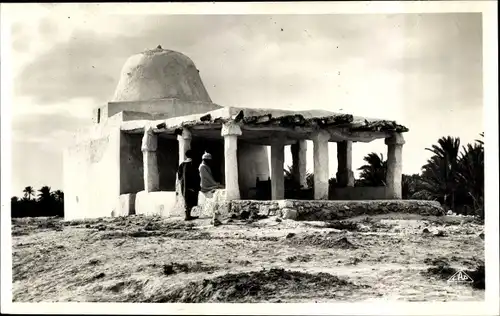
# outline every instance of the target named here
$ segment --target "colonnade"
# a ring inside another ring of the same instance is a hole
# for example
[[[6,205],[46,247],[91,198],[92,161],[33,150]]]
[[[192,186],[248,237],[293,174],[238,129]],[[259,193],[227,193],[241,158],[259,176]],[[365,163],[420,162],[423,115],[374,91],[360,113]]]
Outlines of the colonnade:
[[[241,128],[237,123],[229,122],[222,125],[221,134],[224,139],[225,171],[226,199],[231,200],[241,199],[238,179],[238,170],[237,147],[238,139],[242,134]],[[314,173],[314,200],[328,200],[329,184],[329,153],[328,146],[331,135],[323,129],[312,134],[309,138],[313,141]],[[402,134],[395,134],[384,140],[387,147],[388,167],[386,179],[386,199],[402,199],[402,148],[405,142]],[[141,148],[143,153],[144,175],[144,191],[151,192],[159,190],[159,175],[156,155],[157,145],[157,135],[153,133],[152,128],[145,129]],[[286,139],[278,137],[271,141],[271,191],[273,200],[283,200],[285,195],[284,180],[284,152]],[[354,187],[354,176],[352,168],[352,141],[345,141],[337,142],[337,152],[338,168],[336,176],[341,187]],[[306,140],[299,140],[291,146],[293,165],[292,170],[294,179],[303,186],[307,186],[306,179],[306,154],[307,150]],[[179,147],[179,165],[185,158],[185,152],[191,148],[192,133],[187,129],[183,129],[182,133],[177,136]]]

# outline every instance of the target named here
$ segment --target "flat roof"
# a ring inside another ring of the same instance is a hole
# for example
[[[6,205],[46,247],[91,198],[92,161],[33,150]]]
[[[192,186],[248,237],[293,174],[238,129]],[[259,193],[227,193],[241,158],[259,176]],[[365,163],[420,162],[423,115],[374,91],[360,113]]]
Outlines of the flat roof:
[[[223,123],[233,120],[240,122],[245,133],[260,134],[260,138],[271,137],[273,135],[263,135],[263,133],[276,132],[288,133],[290,138],[299,139],[307,139],[309,133],[315,130],[322,129],[328,130],[331,134],[340,133],[347,135],[352,135],[354,142],[357,136],[362,142],[369,133],[368,141],[379,138],[385,138],[391,133],[400,133],[409,132],[408,128],[394,121],[353,116],[352,114],[338,113],[321,110],[295,111],[275,109],[263,109],[232,107],[223,107],[223,108],[203,113],[176,117],[160,120],[136,120],[121,122],[121,130],[131,133],[139,133],[152,126],[154,132],[158,133],[175,135],[183,128],[189,128],[193,130],[203,130],[204,134],[219,132],[217,137],[221,138],[220,131]],[[333,137],[333,141],[338,141],[344,138],[340,136],[337,138]],[[256,134],[250,137],[257,138]]]

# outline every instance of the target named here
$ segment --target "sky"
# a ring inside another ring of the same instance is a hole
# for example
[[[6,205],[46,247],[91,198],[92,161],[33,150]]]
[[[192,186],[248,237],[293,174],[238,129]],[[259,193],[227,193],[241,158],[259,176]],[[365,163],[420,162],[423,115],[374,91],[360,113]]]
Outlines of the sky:
[[[463,144],[474,141],[483,130],[482,29],[481,13],[392,14],[258,15],[141,15],[129,16],[104,14],[84,5],[70,13],[53,4],[32,4],[25,14],[19,16],[11,28],[13,85],[12,116],[12,194],[21,196],[23,187],[49,185],[53,190],[62,189],[62,150],[71,144],[71,134],[77,129],[91,124],[92,109],[111,100],[123,65],[129,56],[157,46],[182,52],[194,61],[213,102],[225,106],[294,109],[321,109],[363,116],[395,120],[411,129],[404,135],[406,142],[403,151],[403,173],[418,173],[431,154],[424,149],[433,145],[442,136],[460,137]],[[382,153],[386,157],[386,147],[382,139],[368,144],[358,143],[353,144],[353,168],[363,166],[363,157],[370,152]],[[333,142],[330,146],[330,175],[336,172],[336,147]],[[312,171],[312,144],[308,145],[308,170]],[[286,164],[292,163],[287,153]]]

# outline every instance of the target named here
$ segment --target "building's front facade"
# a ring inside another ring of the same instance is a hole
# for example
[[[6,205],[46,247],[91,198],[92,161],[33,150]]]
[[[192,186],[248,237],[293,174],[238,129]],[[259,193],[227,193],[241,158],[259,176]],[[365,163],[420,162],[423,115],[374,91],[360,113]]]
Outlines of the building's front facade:
[[[225,186],[224,199],[255,199],[256,180],[270,180],[272,200],[285,199],[284,164],[284,147],[291,144],[294,178],[298,185],[306,186],[306,140],[312,140],[314,153],[314,199],[401,199],[401,190],[403,133],[409,131],[406,127],[385,120],[372,120],[323,111],[296,112],[268,109],[249,109],[219,106],[211,101],[192,61],[182,54],[157,48],[132,57],[125,64],[113,101],[95,110],[93,126],[76,134],[74,145],[64,152],[65,219],[127,215],[132,213],[169,215],[182,215],[182,201],[177,193],[176,170],[187,149],[192,149],[198,158],[205,151],[210,152],[220,168],[214,167],[215,177]],[[352,145],[357,142],[369,142],[384,138],[388,149],[387,186],[379,188],[355,188],[352,167]],[[338,178],[340,187],[329,197],[329,158],[328,142],[337,142]],[[270,169],[267,146],[271,148]]]

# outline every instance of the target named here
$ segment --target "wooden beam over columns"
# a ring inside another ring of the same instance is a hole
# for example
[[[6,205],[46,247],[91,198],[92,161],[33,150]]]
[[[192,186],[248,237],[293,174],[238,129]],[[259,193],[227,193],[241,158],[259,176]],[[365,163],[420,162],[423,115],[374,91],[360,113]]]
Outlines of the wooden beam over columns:
[[[164,122],[156,124],[158,121],[153,122],[141,120],[142,121],[127,121],[121,123],[121,130],[130,133],[143,133],[145,124],[153,124],[153,131],[156,133],[169,133],[173,134],[177,130],[187,126],[191,131],[216,130],[221,129],[224,122],[200,122],[197,124],[194,122],[185,122],[175,126],[166,126]],[[326,126],[321,129],[330,132],[331,137],[330,141],[348,141],[368,143],[374,140],[387,138],[391,136],[393,132],[375,131],[353,131],[348,127],[330,126]],[[292,126],[260,125],[256,124],[244,125],[240,121],[240,129],[251,132],[267,134],[272,133],[288,133],[292,139],[308,139],[310,134],[316,130],[312,127],[300,126]]]
[[[389,137],[390,133],[386,132],[366,131],[350,131],[347,129],[341,129],[337,128],[337,129],[332,128],[327,130],[331,136],[331,141],[337,141],[335,142],[346,141],[350,141],[368,143],[373,141],[377,139],[383,139]]]

